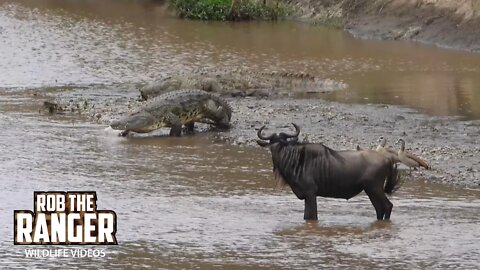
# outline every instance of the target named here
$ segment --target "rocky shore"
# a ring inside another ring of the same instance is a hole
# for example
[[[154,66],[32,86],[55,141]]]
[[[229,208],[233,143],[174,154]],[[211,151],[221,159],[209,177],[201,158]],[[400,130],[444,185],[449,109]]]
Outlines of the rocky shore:
[[[303,139],[313,142],[321,142],[334,149],[356,149],[357,144],[363,148],[375,148],[380,136],[386,137],[390,147],[399,149],[393,143],[402,137],[406,142],[406,149],[428,161],[433,169],[429,171],[420,169],[407,179],[445,183],[475,188],[480,187],[480,121],[459,121],[454,117],[434,117],[419,113],[411,109],[396,106],[372,104],[368,105],[343,104],[315,99],[298,99],[286,96],[275,95],[258,97],[231,97],[231,95],[224,95],[233,108],[232,129],[226,132],[218,132],[212,129],[212,136],[218,141],[249,147],[256,147],[256,130],[263,125],[267,125],[266,133],[292,130],[290,122],[295,122],[301,127]],[[69,109],[61,113],[76,115],[98,123],[106,128],[111,120],[116,118],[143,104],[139,97],[139,93],[134,86],[122,85],[124,86],[113,86],[108,90],[109,96],[97,96],[94,89],[87,91],[81,88],[77,91],[60,92],[53,95],[57,103],[69,104]],[[197,132],[204,132],[208,130],[207,125],[197,125]],[[48,110],[43,109],[43,113],[48,114]]]
[[[458,185],[476,187],[480,187],[480,121],[458,121],[452,117],[431,117],[407,108],[383,105],[358,105],[334,103],[320,100],[294,100],[290,99],[270,100],[249,100],[245,99],[232,101],[235,111],[234,129],[228,133],[219,135],[229,141],[236,144],[256,145],[255,129],[265,124],[270,128],[265,131],[276,132],[280,130],[293,130],[289,122],[295,122],[301,126],[303,135],[310,142],[321,142],[335,149],[356,149],[357,144],[363,148],[374,148],[378,143],[378,138],[382,136],[386,137],[390,147],[398,149],[394,144],[399,138],[403,138],[406,142],[407,151],[414,153],[429,162],[433,169],[429,171],[421,169],[413,174],[412,178]]]

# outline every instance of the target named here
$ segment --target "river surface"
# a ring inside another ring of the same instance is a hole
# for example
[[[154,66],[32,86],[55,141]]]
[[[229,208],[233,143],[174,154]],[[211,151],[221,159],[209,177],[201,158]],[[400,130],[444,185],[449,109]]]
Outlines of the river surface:
[[[50,91],[67,86],[87,89],[144,83],[166,73],[206,66],[211,67],[245,66],[253,69],[296,70],[347,82],[350,86],[347,90],[328,94],[325,98],[342,101],[402,104],[436,115],[459,115],[472,119],[480,119],[480,56],[412,44],[356,40],[343,32],[293,23],[215,23],[184,21],[173,18],[161,7],[139,1],[56,1],[36,0],[0,1],[0,190],[0,266],[7,268],[72,268],[214,268],[240,269],[281,268],[309,269],[314,268],[447,268],[478,269],[480,265],[480,191],[431,184],[421,180],[407,181],[391,199],[394,205],[391,222],[376,222],[373,207],[364,193],[348,201],[319,198],[319,222],[303,222],[303,204],[288,190],[275,192],[269,153],[263,150],[232,146],[217,142],[211,133],[179,138],[149,138],[126,140],[104,132],[105,127],[65,115],[46,116],[38,113],[37,98],[26,93],[31,89]],[[117,211],[119,246],[107,247],[105,258],[25,259],[24,247],[13,246],[13,210],[33,208],[33,190],[93,190],[97,192],[99,208]],[[97,93],[104,97],[110,93]]]

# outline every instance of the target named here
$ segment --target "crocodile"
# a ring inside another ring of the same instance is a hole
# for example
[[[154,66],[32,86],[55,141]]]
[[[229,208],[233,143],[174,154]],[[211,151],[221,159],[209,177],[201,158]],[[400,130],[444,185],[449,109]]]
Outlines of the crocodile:
[[[219,83],[215,79],[211,78],[189,77],[176,76],[174,77],[170,76],[158,81],[156,81],[145,86],[139,89],[141,97],[144,100],[160,95],[164,93],[176,90],[185,89],[200,89],[207,92],[213,92],[220,93],[222,88]]]
[[[154,98],[143,106],[129,114],[121,118],[110,123],[111,128],[117,130],[122,130],[121,136],[127,136],[130,132],[143,133],[147,133],[163,127],[170,127],[170,136],[180,136],[182,131],[182,124],[186,127],[188,132],[193,132],[195,122],[201,122],[211,124],[217,127],[225,129],[229,128],[232,114],[232,109],[228,103],[222,98],[212,93],[197,89],[185,89],[168,92]]]
[[[281,89],[311,92],[318,92],[331,91],[346,88],[345,83],[327,79],[323,80],[307,73],[275,72],[257,72],[249,70],[240,69],[235,71],[205,70],[200,70],[185,74],[178,74],[173,76],[169,76],[149,84],[139,89],[142,99],[146,100],[170,91],[189,88],[197,88],[209,92],[215,92],[223,94],[228,93],[232,94],[237,91],[243,91],[246,93],[234,94],[238,96],[253,95],[257,93],[263,93],[256,90],[266,89]]]

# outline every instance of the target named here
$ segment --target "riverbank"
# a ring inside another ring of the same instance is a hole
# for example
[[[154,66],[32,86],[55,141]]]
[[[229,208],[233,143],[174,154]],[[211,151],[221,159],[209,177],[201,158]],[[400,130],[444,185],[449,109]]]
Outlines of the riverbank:
[[[480,2],[473,0],[441,0],[345,0],[333,1],[329,0],[278,0],[282,8],[275,7],[279,11],[252,12],[258,15],[246,16],[251,19],[270,19],[280,17],[284,17],[288,14],[291,19],[309,23],[325,25],[343,29],[358,38],[366,39],[397,40],[413,41],[445,48],[449,48],[474,52],[480,52],[480,6]],[[187,16],[181,7],[178,12],[180,17],[210,20],[226,20],[227,13],[219,17],[211,15],[204,11],[196,13],[200,15]],[[197,8],[183,8],[189,12]],[[226,6],[220,10],[226,10]],[[176,1],[171,1],[175,5]]]
[[[289,99],[267,100],[244,99],[232,101],[235,112],[234,128],[228,133],[219,135],[224,139],[235,144],[243,144],[256,147],[256,140],[255,129],[267,124],[266,132],[293,131],[290,122],[295,122],[301,126],[302,134],[311,142],[321,142],[334,149],[356,149],[357,145],[365,149],[369,148],[374,149],[380,136],[387,138],[389,147],[399,149],[394,144],[400,137],[406,141],[407,150],[428,161],[433,169],[429,171],[421,169],[415,172],[408,180],[428,181],[480,188],[480,162],[477,158],[480,154],[480,121],[459,121],[454,117],[432,117],[404,107],[376,104],[363,105],[335,103],[321,100],[301,99]]]
[[[429,171],[421,169],[406,179],[451,184],[459,186],[475,188],[480,187],[480,162],[477,158],[480,154],[480,121],[460,121],[454,117],[435,117],[426,115],[404,107],[374,104],[368,105],[345,104],[315,99],[297,99],[272,95],[268,98],[248,97],[226,97],[234,111],[232,119],[233,127],[229,132],[212,133],[218,141],[249,147],[256,147],[256,130],[263,125],[267,125],[266,133],[291,130],[291,122],[297,123],[301,128],[303,138],[307,137],[309,142],[321,142],[335,149],[355,149],[358,144],[363,148],[375,148],[380,136],[386,137],[391,148],[398,148],[392,144],[401,137],[405,140],[407,150],[428,161],[433,169]],[[95,122],[107,128],[110,121],[142,105],[137,93],[131,85],[117,86],[108,89],[109,96],[99,97],[96,93],[98,89],[71,89],[67,92],[50,93],[50,98],[54,97],[58,103],[70,103],[73,108],[86,106],[90,109],[66,114],[71,122],[71,115]],[[206,132],[209,128],[205,125],[197,125],[197,132]],[[36,95],[37,103],[47,98]],[[163,130],[160,134],[168,134],[168,130]],[[41,114],[48,114],[44,109]],[[28,94],[34,95],[35,91]]]
[[[476,52],[480,52],[480,12],[480,2],[473,0],[464,0],[460,1],[450,0],[421,0],[417,1],[407,0],[341,0],[337,1],[325,0],[282,0],[288,4],[294,6],[297,11],[296,19],[307,22],[330,25],[344,29],[359,38],[369,38],[387,40],[407,40],[444,47]]]
[[[167,16],[162,9],[152,13],[150,8],[121,1],[111,1],[102,9],[79,2],[61,2],[62,6],[43,6],[44,2],[23,0],[20,4],[14,1],[0,9],[1,20],[8,30],[1,32],[1,48],[8,53],[5,60],[1,62],[4,72],[0,78],[6,91],[22,93],[24,87],[38,87],[34,92],[37,106],[42,103],[44,94],[66,102],[70,100],[79,106],[94,105],[94,110],[87,120],[98,123],[99,127],[106,127],[109,121],[140,105],[136,84],[140,85],[174,74],[188,73],[195,68],[212,67],[230,70],[234,67],[247,66],[255,70],[269,70],[305,72],[315,77],[343,80],[351,86],[345,91],[337,91],[338,95],[346,96],[345,102],[395,103],[422,109],[428,104],[440,110],[433,112],[440,115],[451,114],[462,115],[449,108],[462,108],[466,114],[478,108],[479,56],[400,44],[361,42],[339,32],[321,28],[289,23],[281,24],[260,23],[230,24],[178,20]],[[310,99],[295,99],[290,97],[274,96],[266,100],[253,98],[229,98],[234,108],[234,129],[218,138],[235,144],[254,145],[256,128],[264,124],[274,127],[297,121],[311,141],[322,141],[336,149],[354,149],[357,144],[365,148],[376,144],[380,135],[386,136],[390,144],[400,136],[406,139],[408,148],[431,163],[434,169],[429,179],[478,187],[478,138],[479,132],[478,121],[462,122],[453,117],[432,117],[399,107],[379,105],[355,105],[325,102],[318,99],[327,95],[307,95]],[[27,110],[21,99],[12,104],[22,110]],[[82,118],[73,113],[67,120]],[[38,107],[30,112],[38,115]],[[82,14],[93,14],[90,18]]]
[[[260,20],[275,20],[284,18],[290,13],[290,9],[287,6],[280,3],[272,3],[264,1],[252,0],[244,0],[240,1],[234,0],[214,0],[170,0],[170,6],[180,18],[203,20],[231,21]]]

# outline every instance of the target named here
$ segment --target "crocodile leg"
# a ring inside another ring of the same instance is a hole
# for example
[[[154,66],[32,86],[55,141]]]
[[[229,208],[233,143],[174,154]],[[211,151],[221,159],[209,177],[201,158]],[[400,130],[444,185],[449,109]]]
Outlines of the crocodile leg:
[[[130,131],[128,130],[124,130],[126,131],[122,131],[121,134],[120,132],[118,136],[123,137],[127,137],[128,136]]]
[[[189,123],[185,124],[185,125],[187,129],[187,133],[192,134],[194,133],[194,122]]]
[[[170,136],[181,136],[182,128],[182,124],[180,118],[176,115],[170,112],[167,116],[166,119],[168,121],[168,125],[166,125],[171,127],[170,133]]]
[[[216,122],[216,126],[223,129],[227,129],[230,128],[229,118],[227,114],[226,115],[226,110],[221,106],[216,110],[215,115],[216,119],[218,119]]]

